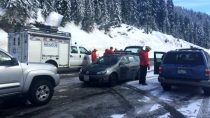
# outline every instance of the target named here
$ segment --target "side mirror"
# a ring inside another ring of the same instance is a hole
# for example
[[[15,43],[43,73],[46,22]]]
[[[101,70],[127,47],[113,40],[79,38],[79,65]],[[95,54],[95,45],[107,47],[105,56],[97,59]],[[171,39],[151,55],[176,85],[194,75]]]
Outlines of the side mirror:
[[[11,65],[15,65],[13,66],[18,65],[19,65],[18,62],[19,61],[15,58],[12,58],[11,61]]]
[[[90,52],[89,50],[88,55],[91,55],[91,51]]]
[[[120,68],[121,67],[125,64],[121,62],[119,64]]]

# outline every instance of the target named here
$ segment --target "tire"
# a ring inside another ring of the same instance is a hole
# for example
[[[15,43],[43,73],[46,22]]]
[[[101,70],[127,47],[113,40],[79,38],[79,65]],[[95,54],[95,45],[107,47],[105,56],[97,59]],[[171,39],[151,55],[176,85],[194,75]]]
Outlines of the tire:
[[[52,83],[46,80],[40,80],[42,81],[37,81],[35,84],[34,82],[30,89],[29,96],[28,98],[31,103],[35,106],[39,106],[47,104],[51,99],[53,95],[53,91],[54,92]],[[39,94],[38,96],[37,93],[38,91],[39,93]],[[42,97],[40,94],[43,94]],[[42,93],[39,92],[44,92]]]
[[[203,87],[204,93],[204,95],[209,96],[210,96],[210,88],[208,87],[204,88]]]
[[[116,85],[118,80],[117,75],[113,73],[113,74],[110,75],[109,80],[109,86],[112,87]]]
[[[161,83],[163,90],[167,91],[171,90],[171,85],[169,84]]]
[[[140,73],[141,75],[140,69],[139,69],[135,78],[135,80],[139,80],[140,78]]]

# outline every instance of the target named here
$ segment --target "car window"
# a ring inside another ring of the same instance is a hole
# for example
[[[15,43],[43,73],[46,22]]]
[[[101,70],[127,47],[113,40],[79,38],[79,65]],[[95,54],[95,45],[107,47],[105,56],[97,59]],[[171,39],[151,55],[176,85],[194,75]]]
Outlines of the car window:
[[[128,58],[126,57],[121,57],[123,58],[119,61],[122,62],[124,64],[128,64],[129,62]]]
[[[129,57],[129,62],[131,63],[136,62],[136,61],[133,56],[129,56],[128,59]]]
[[[77,47],[73,46],[71,46],[71,48],[70,52],[73,53],[78,53]]]
[[[125,51],[131,51],[133,53],[139,53],[141,50],[141,48],[126,48]]]
[[[204,65],[204,60],[202,54],[199,52],[171,52],[167,53],[167,54],[164,60],[163,64],[184,64],[193,66],[200,65]]]
[[[12,64],[11,63],[11,58],[7,55],[4,53],[0,51],[0,66],[4,66]]]
[[[83,54],[88,54],[88,51],[83,47],[79,47],[80,53]]]
[[[104,56],[100,58],[94,62],[92,63],[97,64],[103,64],[101,65],[106,64],[104,65],[109,64],[116,64],[118,62],[119,58],[120,57],[114,56]]]

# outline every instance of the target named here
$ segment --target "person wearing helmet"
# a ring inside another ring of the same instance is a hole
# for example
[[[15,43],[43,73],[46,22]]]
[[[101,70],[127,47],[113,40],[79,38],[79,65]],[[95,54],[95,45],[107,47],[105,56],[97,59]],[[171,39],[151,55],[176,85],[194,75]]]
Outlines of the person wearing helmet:
[[[147,69],[147,67],[149,71],[150,69],[149,60],[148,56],[148,52],[152,49],[151,48],[150,46],[146,46],[146,49],[145,50],[141,50],[140,53],[139,57],[140,61],[140,67],[141,73],[139,81],[139,84],[146,85],[147,85],[146,81]]]
[[[110,50],[107,51],[107,54],[115,54],[113,50],[113,47],[110,47]]]
[[[114,51],[117,51],[118,49],[116,47]]]
[[[96,52],[99,51],[95,48],[92,52],[91,55],[92,59],[92,63],[93,62],[97,60]]]

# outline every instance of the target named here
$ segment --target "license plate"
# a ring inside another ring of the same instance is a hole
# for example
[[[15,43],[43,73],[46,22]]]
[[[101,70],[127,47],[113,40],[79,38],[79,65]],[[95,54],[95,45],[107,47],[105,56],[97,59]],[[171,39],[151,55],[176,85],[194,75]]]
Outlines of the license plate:
[[[186,70],[178,70],[178,73],[181,74],[186,74]]]
[[[85,75],[84,76],[84,81],[89,81],[89,76]]]

